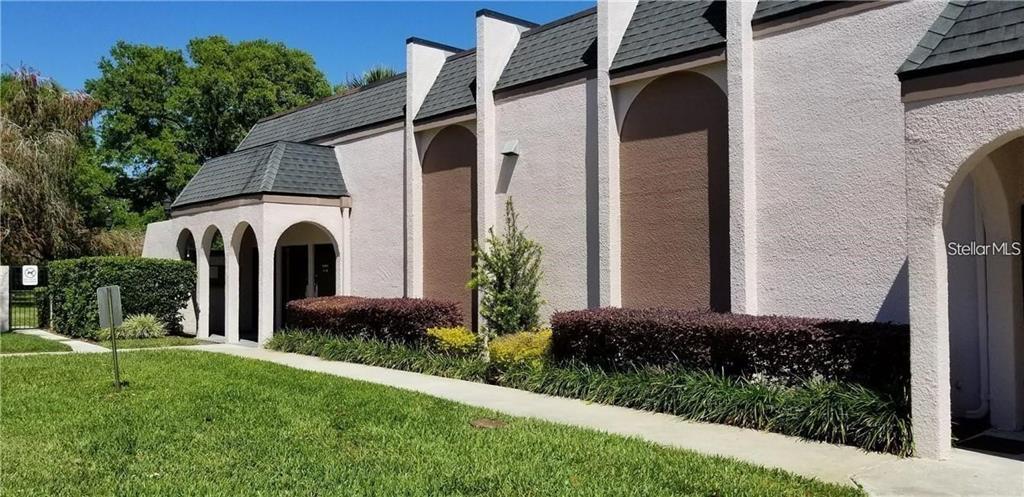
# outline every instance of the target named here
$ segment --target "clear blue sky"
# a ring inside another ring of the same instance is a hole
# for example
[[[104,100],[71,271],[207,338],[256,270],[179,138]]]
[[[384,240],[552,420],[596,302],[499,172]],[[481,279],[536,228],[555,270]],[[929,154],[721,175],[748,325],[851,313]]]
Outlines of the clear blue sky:
[[[202,3],[31,3],[0,1],[0,60],[5,70],[24,64],[41,72],[69,88],[82,89],[85,80],[98,76],[97,63],[117,40],[183,49],[190,38],[221,34],[233,41],[264,38],[309,52],[333,85],[380,62],[404,71],[404,44],[407,37],[415,36],[463,48],[475,45],[475,11],[486,8],[540,23],[547,22],[591,7],[595,2],[364,2],[252,3],[230,2]]]

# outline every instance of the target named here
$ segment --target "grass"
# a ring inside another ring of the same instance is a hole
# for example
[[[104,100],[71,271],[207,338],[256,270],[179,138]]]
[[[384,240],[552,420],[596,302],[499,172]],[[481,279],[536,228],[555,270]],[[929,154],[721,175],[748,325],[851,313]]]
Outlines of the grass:
[[[153,348],[175,346],[200,345],[207,342],[190,337],[170,335],[169,336],[153,338],[121,339],[117,339],[117,348],[122,349]],[[110,348],[111,344],[109,340],[105,341],[97,342],[99,345]]]
[[[864,495],[857,489],[830,485],[733,461],[664,448],[640,441],[547,423],[509,417],[410,392],[201,351],[169,350],[138,352],[122,356],[123,376],[131,385],[118,394],[111,389],[109,356],[98,354],[2,358],[0,384],[4,394],[0,424],[0,495],[171,495],[520,496],[524,495],[607,496],[761,496]],[[508,424],[496,429],[475,429],[469,422],[482,418],[496,418]]]
[[[33,352],[47,352],[68,351],[72,349],[69,346],[60,342],[46,339],[35,336],[11,332],[9,333],[0,333],[0,354],[26,353]]]

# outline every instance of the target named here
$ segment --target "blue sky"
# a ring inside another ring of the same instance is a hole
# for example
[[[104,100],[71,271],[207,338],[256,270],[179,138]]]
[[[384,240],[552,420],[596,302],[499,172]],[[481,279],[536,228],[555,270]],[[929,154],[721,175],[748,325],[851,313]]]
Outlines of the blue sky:
[[[38,70],[69,88],[82,89],[85,80],[98,76],[97,63],[117,40],[181,49],[191,38],[220,34],[232,40],[266,38],[309,52],[333,85],[374,64],[383,63],[404,71],[404,41],[411,35],[465,48],[475,45],[474,13],[479,9],[486,8],[540,23],[551,21],[590,7],[594,2],[353,2],[273,3],[212,2],[148,3],[37,3],[0,1],[0,60],[5,70],[23,64]]]

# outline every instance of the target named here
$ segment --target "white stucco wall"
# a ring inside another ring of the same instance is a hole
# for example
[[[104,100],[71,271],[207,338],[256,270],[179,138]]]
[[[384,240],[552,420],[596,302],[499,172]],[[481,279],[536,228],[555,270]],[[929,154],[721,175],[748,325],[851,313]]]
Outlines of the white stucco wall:
[[[758,313],[782,314],[906,322],[908,318],[906,270],[906,203],[904,166],[903,109],[896,71],[944,6],[944,2],[913,2],[893,4],[789,31],[759,37],[755,32],[754,61],[757,173]]]
[[[542,245],[544,278],[541,291],[546,303],[542,310],[542,318],[547,319],[552,311],[588,308],[588,296],[597,306],[599,261],[596,225],[588,241],[588,225],[597,223],[596,177],[588,179],[588,171],[596,172],[595,81],[582,79],[568,85],[497,100],[496,143],[500,149],[507,141],[518,140],[519,157],[505,157],[497,153],[498,172],[495,205],[501,230],[505,199],[511,195],[528,236]],[[593,211],[588,218],[588,184],[593,196],[589,205]]]
[[[911,385],[913,432],[917,454],[923,457],[944,458],[950,456],[950,325],[948,307],[947,261],[942,225],[945,204],[953,199],[945,193],[960,184],[989,153],[1024,134],[1024,87],[1016,86],[907,104],[905,116],[909,262],[911,345]],[[1004,328],[1024,321],[1018,309],[1004,303],[989,307],[990,349],[999,352],[990,358],[992,371],[1001,371],[990,379],[993,425],[1005,429],[1018,429],[1024,422],[1024,368],[1017,358],[1024,357],[1024,342],[1019,325],[1015,333],[1007,333]],[[1015,286],[1014,292],[1000,291],[999,298],[1019,302],[1023,295],[1019,281],[1004,281],[1003,287]],[[996,276],[1013,279],[1012,271],[1001,271]],[[993,324],[1002,326],[1003,331],[992,330]]]
[[[345,181],[352,198],[351,225],[351,290],[354,295],[373,297],[402,297],[404,290],[404,213],[403,209],[404,181],[404,129],[395,129],[383,133],[336,145],[335,148]]]

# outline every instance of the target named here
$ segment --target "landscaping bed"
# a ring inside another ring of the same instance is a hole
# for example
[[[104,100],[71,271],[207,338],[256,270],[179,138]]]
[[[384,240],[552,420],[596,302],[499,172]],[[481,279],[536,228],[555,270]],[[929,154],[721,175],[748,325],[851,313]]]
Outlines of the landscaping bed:
[[[198,351],[143,351],[122,356],[122,376],[130,385],[119,393],[111,388],[109,356],[94,354],[3,358],[0,386],[5,394],[0,424],[0,492],[4,495],[250,495],[595,496],[606,495],[851,496],[864,494],[854,488],[840,487],[724,459],[664,448],[646,442],[537,421],[510,417],[414,393],[265,363]],[[490,430],[475,425],[500,425]]]
[[[903,455],[911,452],[909,404],[905,396],[893,395],[850,383],[820,379],[810,379],[788,384],[744,377],[733,377],[709,371],[651,366],[612,370],[575,361],[514,362],[487,361],[480,354],[453,354],[440,352],[426,346],[353,337],[343,337],[316,331],[286,330],[276,334],[267,345],[270,349],[316,356],[329,360],[345,361],[493,384],[536,392],[671,414],[698,421],[728,424]]]

